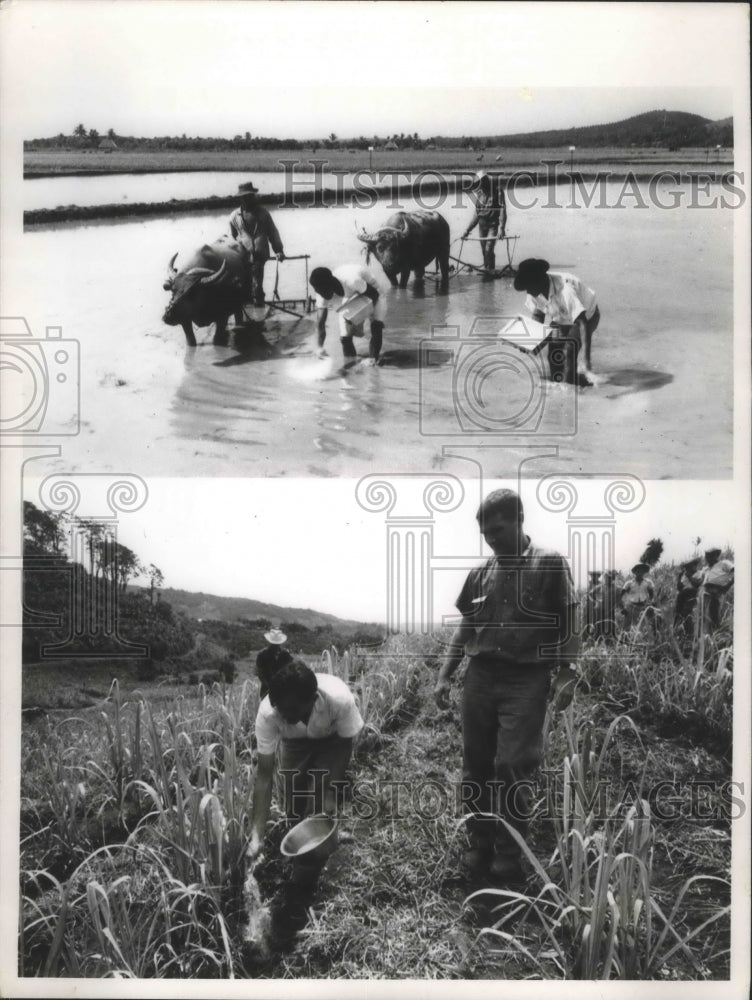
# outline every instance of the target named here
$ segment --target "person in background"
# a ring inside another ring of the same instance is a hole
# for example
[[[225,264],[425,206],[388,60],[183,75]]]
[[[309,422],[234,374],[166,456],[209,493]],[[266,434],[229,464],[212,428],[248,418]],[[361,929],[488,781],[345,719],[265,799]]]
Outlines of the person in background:
[[[357,264],[344,264],[333,271],[325,267],[318,267],[312,270],[309,281],[316,294],[318,346],[319,357],[325,357],[326,323],[329,309],[338,312],[339,332],[346,368],[356,362],[357,354],[353,341],[353,336],[362,336],[365,320],[370,320],[370,339],[368,364],[375,365],[379,359],[382,345],[386,304],[374,275],[364,266]]]
[[[462,621],[452,636],[437,679],[434,695],[439,709],[447,709],[451,678],[466,655],[469,659],[462,695],[463,752],[462,801],[469,814],[470,847],[464,861],[474,875],[486,875],[501,883],[513,883],[521,877],[521,851],[512,834],[490,814],[498,814],[525,837],[532,808],[532,791],[530,780],[540,762],[547,697],[553,687],[553,710],[562,710],[571,702],[577,677],[576,661],[580,643],[576,630],[576,597],[569,565],[561,555],[535,546],[525,533],[522,499],[513,490],[501,489],[487,495],[476,514],[481,533],[494,554],[484,566],[470,571],[457,601]]]
[[[594,620],[593,638],[597,640],[601,638],[613,640],[616,634],[616,612],[617,602],[616,583],[616,570],[610,569],[603,572],[597,593],[595,597]]]
[[[257,198],[258,190],[251,182],[240,186],[240,206],[228,219],[229,233],[244,247],[248,255],[248,265],[247,276],[249,297],[255,306],[263,306],[265,301],[263,284],[265,264],[270,257],[270,245],[278,261],[283,261],[285,256],[282,241],[271,215],[266,208],[259,204]]]
[[[549,345],[549,362],[553,380],[576,384],[581,379],[587,385],[598,384],[591,370],[591,338],[600,321],[600,313],[595,293],[573,274],[550,271],[548,261],[529,257],[520,263],[514,282],[515,290],[527,292],[526,306],[536,321],[553,328]],[[573,342],[573,351],[564,346],[564,360],[560,366],[553,358],[561,351],[561,340]]]
[[[263,633],[268,645],[257,654],[256,661],[256,672],[260,682],[260,699],[264,698],[268,692],[269,682],[270,677],[285,663],[291,662],[293,658],[288,650],[282,647],[288,638],[280,629],[272,628],[269,632]]]
[[[627,629],[638,623],[642,615],[651,608],[655,594],[654,581],[648,576],[649,566],[641,561],[632,567],[630,579],[622,586],[621,597],[621,603],[625,619],[624,624]]]
[[[584,606],[585,615],[584,613],[583,634],[589,635],[593,635],[595,629],[596,613],[596,608],[601,586],[601,571],[588,571],[589,583],[588,589],[585,595]]]
[[[685,637],[691,637],[694,629],[694,621],[699,589],[702,578],[698,570],[701,560],[699,557],[680,564],[676,579],[676,596],[674,612],[674,629],[683,633]]]
[[[699,607],[699,623],[703,633],[709,633],[716,630],[720,626],[721,612],[721,602],[723,597],[734,583],[734,563],[728,559],[721,559],[721,548],[710,548],[705,551],[705,565],[701,571],[701,581]]]
[[[493,178],[481,169],[477,174],[473,186],[474,192],[475,212],[461,239],[466,239],[477,225],[481,243],[484,267],[490,272],[495,271],[495,245],[497,240],[506,236],[507,211],[505,195],[501,178],[497,176]]]
[[[279,668],[269,679],[269,694],[259,704],[255,726],[258,760],[253,789],[251,832],[247,856],[252,863],[261,852],[270,810],[276,755],[280,749],[280,772],[284,780],[284,810],[288,821],[296,822],[311,814],[324,813],[335,816],[337,808],[337,783],[342,783],[352,756],[353,741],[364,725],[353,694],[344,681],[328,673],[314,673],[301,659],[294,659]],[[317,878],[317,868],[306,874],[306,878]]]

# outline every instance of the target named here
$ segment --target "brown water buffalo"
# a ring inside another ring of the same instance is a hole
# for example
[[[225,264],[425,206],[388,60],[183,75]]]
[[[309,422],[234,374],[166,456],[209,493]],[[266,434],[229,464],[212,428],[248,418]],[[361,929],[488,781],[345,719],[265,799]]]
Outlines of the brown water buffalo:
[[[163,316],[163,322],[170,326],[182,325],[188,346],[196,346],[193,324],[200,326],[215,324],[214,344],[227,342],[226,326],[228,317],[240,309],[247,296],[247,258],[244,247],[225,235],[211,244],[205,244],[182,262],[179,269],[174,266],[177,253],[170,262],[170,273],[163,286],[173,294]]]
[[[437,211],[417,210],[411,212],[401,211],[391,216],[383,227],[373,233],[363,232],[358,238],[366,244],[369,257],[372,252],[379,262],[392,285],[396,287],[399,274],[399,287],[406,288],[411,270],[415,272],[415,283],[422,283],[426,266],[436,259],[441,272],[441,288],[445,291],[448,285],[450,233],[448,223]]]

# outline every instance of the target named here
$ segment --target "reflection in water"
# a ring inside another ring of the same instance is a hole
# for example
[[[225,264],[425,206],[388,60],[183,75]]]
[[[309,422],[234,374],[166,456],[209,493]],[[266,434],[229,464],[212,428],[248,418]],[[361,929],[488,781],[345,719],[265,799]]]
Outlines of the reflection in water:
[[[672,374],[648,369],[629,368],[603,373],[604,386],[619,386],[625,391],[607,394],[607,398],[612,399],[638,392],[660,388],[672,382],[674,377]]]

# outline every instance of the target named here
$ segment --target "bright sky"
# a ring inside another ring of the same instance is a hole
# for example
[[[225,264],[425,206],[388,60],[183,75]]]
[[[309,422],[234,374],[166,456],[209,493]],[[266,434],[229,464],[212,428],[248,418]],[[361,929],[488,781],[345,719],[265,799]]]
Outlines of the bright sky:
[[[156,564],[164,574],[166,586],[226,596],[245,597],[282,605],[313,609],[362,621],[385,621],[387,601],[387,524],[384,513],[367,512],[356,500],[356,481],[264,479],[205,479],[201,480],[149,479],[147,501],[138,512],[119,515],[118,539],[136,552],[143,562]],[[694,538],[701,537],[701,547],[735,545],[734,490],[730,482],[646,482],[644,498],[635,512],[617,514],[615,521],[616,567],[627,570],[638,559],[649,538],[660,537],[665,544],[664,559],[672,562],[691,556]],[[454,512],[434,514],[434,556],[473,560],[491,553],[482,547],[474,517],[481,495],[476,481],[464,480],[464,496]],[[570,555],[567,515],[543,510],[537,498],[537,483],[524,481],[521,490],[526,513],[526,530],[535,543]],[[450,614],[465,572],[433,561],[434,615]],[[399,495],[391,517],[427,515],[421,498],[427,479],[390,478]],[[580,501],[572,516],[603,516],[609,512],[602,502],[605,480],[578,481]],[[37,482],[25,479],[25,497],[40,506]],[[482,488],[483,495],[502,484],[516,488],[516,483],[489,483]],[[94,512],[83,498],[79,516]]]
[[[731,88],[746,69],[747,10],[744,4],[491,3],[241,2],[190,0],[65,0],[3,0],[0,9],[0,72],[5,132],[12,122],[23,139],[71,132],[79,122],[98,131],[142,135],[176,134],[230,136],[239,133],[306,138],[334,133],[343,136],[417,131],[423,136],[503,133],[601,123],[658,108],[689,111],[717,119],[734,113]]]

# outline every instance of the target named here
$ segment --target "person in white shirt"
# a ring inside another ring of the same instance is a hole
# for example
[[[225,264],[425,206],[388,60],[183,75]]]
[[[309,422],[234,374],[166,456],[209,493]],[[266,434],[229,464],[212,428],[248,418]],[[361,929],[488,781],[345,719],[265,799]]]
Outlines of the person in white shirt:
[[[318,343],[319,357],[325,357],[326,322],[329,308],[338,312],[339,331],[346,367],[356,362],[357,354],[353,341],[353,336],[362,336],[365,320],[370,320],[370,339],[368,364],[375,365],[379,359],[382,345],[386,304],[376,279],[368,269],[358,264],[344,264],[333,271],[328,268],[318,267],[312,270],[309,281],[316,293]]]
[[[269,692],[259,705],[255,727],[258,761],[253,791],[251,836],[247,856],[251,862],[260,854],[270,809],[276,754],[280,747],[280,771],[284,779],[285,798],[284,807],[288,820],[299,820],[312,813],[334,814],[337,806],[337,783],[343,781],[352,753],[353,741],[364,725],[353,694],[345,683],[333,675],[314,672],[300,659],[282,665],[269,679]]]
[[[645,563],[639,562],[632,567],[632,576],[622,588],[621,595],[621,602],[625,618],[625,628],[629,628],[638,622],[643,614],[647,612],[647,618],[651,617],[650,611],[655,595],[655,587],[651,578],[647,574],[650,567]]]
[[[708,633],[714,631],[719,627],[721,618],[721,601],[723,597],[733,584],[734,580],[734,563],[727,559],[721,559],[721,548],[710,548],[704,552],[706,565],[701,571],[700,607],[699,620],[703,632]]]
[[[533,315],[533,319],[555,329],[548,349],[553,379],[574,384],[581,378],[588,385],[596,384],[596,379],[591,370],[591,349],[592,335],[601,320],[596,294],[572,273],[549,271],[548,261],[531,258],[521,261],[514,283],[516,291],[527,291],[526,306]],[[561,350],[556,340],[574,340],[574,357],[565,348],[563,364],[559,367],[553,359]]]

